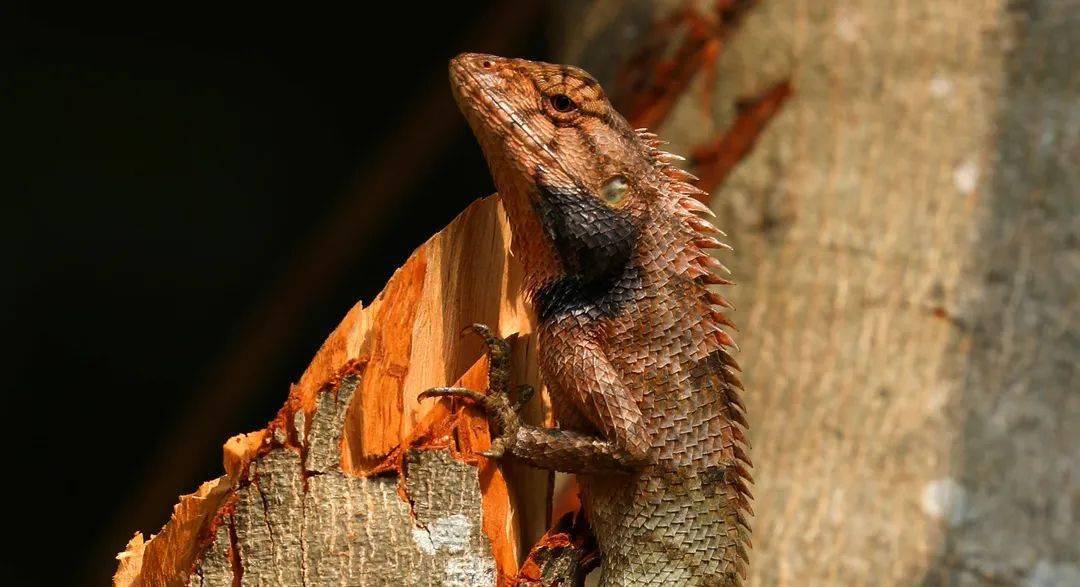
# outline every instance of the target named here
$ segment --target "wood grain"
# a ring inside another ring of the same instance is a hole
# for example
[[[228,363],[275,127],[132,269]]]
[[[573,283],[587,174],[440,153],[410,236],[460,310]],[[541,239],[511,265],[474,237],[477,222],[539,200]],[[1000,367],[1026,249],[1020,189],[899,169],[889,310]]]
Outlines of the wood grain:
[[[121,555],[115,585],[288,584],[387,580],[391,577],[422,584],[470,584],[489,576],[508,584],[526,550],[545,530],[550,508],[550,474],[522,467],[501,467],[475,454],[491,442],[485,419],[473,409],[438,400],[416,403],[422,390],[455,382],[482,391],[486,386],[486,365],[479,342],[459,333],[469,323],[482,322],[514,338],[515,382],[540,386],[533,357],[532,324],[519,296],[520,271],[509,254],[509,231],[496,196],[477,202],[416,251],[369,306],[355,305],[330,335],[266,429],[231,441],[226,447],[226,475],[203,485],[197,493],[182,498],[173,516],[159,534],[146,541],[138,533]],[[542,397],[529,404],[526,417],[537,423],[551,419]]]

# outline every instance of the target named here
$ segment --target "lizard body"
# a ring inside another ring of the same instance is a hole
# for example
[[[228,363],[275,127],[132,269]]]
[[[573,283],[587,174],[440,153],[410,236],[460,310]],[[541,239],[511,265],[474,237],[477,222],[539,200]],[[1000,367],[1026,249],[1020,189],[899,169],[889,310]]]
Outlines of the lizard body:
[[[728,304],[707,286],[727,282],[712,272],[722,266],[703,249],[723,246],[712,235],[720,232],[699,215],[709,211],[694,198],[701,192],[688,183],[694,178],[671,164],[678,158],[661,150],[662,142],[642,129],[635,130],[614,110],[596,81],[579,68],[468,53],[454,59],[449,67],[455,97],[480,143],[512,226],[512,249],[525,268],[525,294],[537,313],[541,372],[550,391],[559,429],[547,429],[521,425],[508,401],[489,397],[485,406],[501,430],[490,455],[510,455],[534,466],[578,474],[585,511],[604,557],[600,585],[739,585],[746,572],[749,500],[744,408],[738,394],[737,365],[725,348],[734,344],[721,326],[731,324],[714,306]]]

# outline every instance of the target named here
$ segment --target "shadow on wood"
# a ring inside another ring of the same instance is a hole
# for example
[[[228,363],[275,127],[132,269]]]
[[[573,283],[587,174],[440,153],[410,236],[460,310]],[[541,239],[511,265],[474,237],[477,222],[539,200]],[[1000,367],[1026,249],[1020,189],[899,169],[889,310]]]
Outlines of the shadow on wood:
[[[486,365],[479,342],[459,335],[463,326],[482,321],[514,339],[515,381],[541,387],[533,358],[532,324],[519,295],[520,270],[509,255],[509,230],[496,196],[475,203],[445,229],[419,248],[368,307],[357,304],[328,338],[266,429],[232,438],[225,444],[225,474],[180,499],[168,524],[148,541],[138,532],[120,556],[115,585],[230,585],[239,580],[280,584],[374,581],[450,584],[508,583],[517,573],[522,553],[545,531],[550,514],[551,474],[510,464],[502,467],[474,454],[491,442],[486,421],[475,409],[446,400],[415,401],[422,390],[454,382],[480,391],[486,386]],[[533,422],[548,422],[550,412],[543,397],[530,403],[524,415]]]

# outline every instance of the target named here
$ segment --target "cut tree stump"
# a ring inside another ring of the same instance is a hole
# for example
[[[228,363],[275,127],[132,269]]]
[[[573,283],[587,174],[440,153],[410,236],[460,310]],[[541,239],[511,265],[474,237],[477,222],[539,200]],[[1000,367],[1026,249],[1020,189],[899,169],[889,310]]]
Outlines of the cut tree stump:
[[[1079,584],[1080,541],[1075,539],[1080,398],[1076,391],[1080,331],[1075,290],[1080,278],[1075,164],[1080,143],[1075,55],[1080,54],[1079,0],[948,2],[789,2],[770,0],[752,7],[715,62],[713,112],[689,96],[674,104],[671,117],[656,130],[681,153],[712,139],[734,118],[737,100],[790,80],[796,92],[720,190],[714,207],[739,254],[728,257],[740,286],[733,288],[754,446],[756,512],[750,585]],[[311,580],[394,568],[404,585],[495,573],[506,582],[525,546],[546,526],[549,480],[540,472],[496,469],[466,456],[486,439],[486,427],[468,411],[455,421],[448,406],[414,405],[418,391],[462,377],[479,388],[484,373],[477,341],[457,339],[457,330],[473,321],[487,322],[506,334],[518,332],[517,353],[529,356],[531,326],[517,294],[517,269],[506,253],[508,232],[493,199],[479,203],[417,252],[369,309],[355,308],[327,342],[269,429],[233,439],[226,446],[226,474],[182,499],[170,523],[150,542],[137,535],[122,556],[116,584],[256,583],[255,573],[298,573]],[[581,0],[561,4],[563,61],[583,65],[605,82],[657,17],[684,4],[681,0]],[[535,418],[547,415],[534,400]]]
[[[356,305],[327,339],[266,429],[232,438],[224,446],[225,475],[202,485],[195,493],[181,497],[168,524],[148,540],[137,532],[119,559],[114,585],[263,585],[352,584],[465,585],[511,584],[523,554],[545,532],[550,516],[552,477],[546,472],[511,464],[498,465],[476,454],[491,442],[485,418],[474,408],[449,400],[416,401],[421,390],[454,383],[483,391],[486,387],[486,361],[480,341],[460,334],[463,327],[479,321],[513,338],[515,381],[541,387],[535,366],[531,319],[520,297],[520,269],[509,253],[509,230],[497,196],[477,202],[416,251],[369,306]],[[525,417],[534,423],[551,423],[546,394],[541,393],[526,406]]]

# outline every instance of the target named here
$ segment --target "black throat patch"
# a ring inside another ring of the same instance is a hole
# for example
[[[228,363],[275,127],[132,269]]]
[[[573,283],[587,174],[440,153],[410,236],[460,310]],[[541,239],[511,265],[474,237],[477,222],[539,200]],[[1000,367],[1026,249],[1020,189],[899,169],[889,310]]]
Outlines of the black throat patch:
[[[543,288],[535,298],[540,321],[565,313],[611,316],[634,297],[633,292],[640,286],[639,271],[631,262],[640,230],[628,215],[608,207],[591,194],[548,188],[541,185],[536,211],[546,232],[553,243],[566,272],[565,276]]]
[[[597,285],[611,280],[621,275],[631,259],[638,236],[638,229],[629,216],[607,206],[591,194],[551,188],[541,185],[537,208],[537,213],[548,236],[553,242],[568,275],[578,277],[584,285]]]

